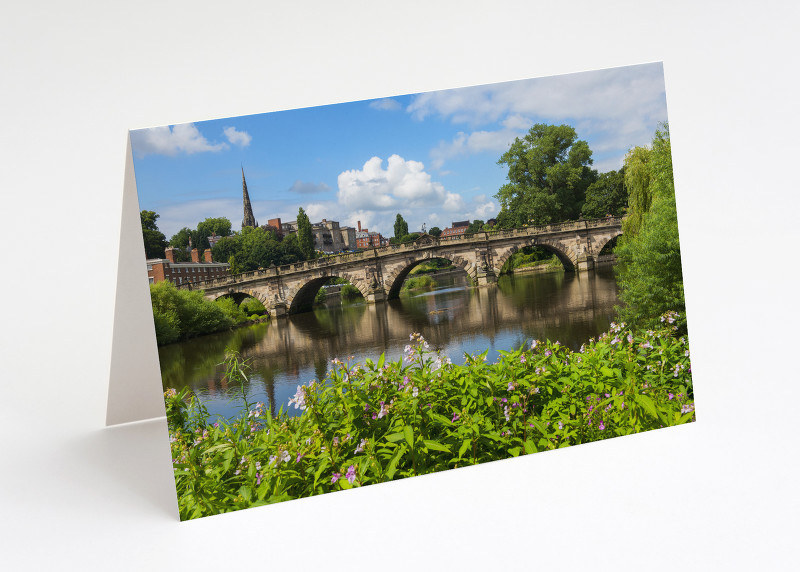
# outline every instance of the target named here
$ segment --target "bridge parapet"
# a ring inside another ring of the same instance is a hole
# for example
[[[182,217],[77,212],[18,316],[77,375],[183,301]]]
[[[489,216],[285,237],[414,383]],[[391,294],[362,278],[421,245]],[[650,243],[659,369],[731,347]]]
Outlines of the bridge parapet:
[[[567,267],[590,268],[595,254],[593,244],[599,240],[606,240],[609,233],[615,236],[620,233],[622,217],[607,218],[484,231],[471,234],[444,238],[424,235],[415,241],[401,244],[393,244],[361,251],[321,257],[317,259],[250,271],[221,278],[182,284],[177,288],[222,291],[227,287],[281,279],[301,280],[308,275],[317,278],[355,273],[362,276],[366,265],[381,278],[380,265],[398,261],[402,264],[416,264],[421,258],[443,257],[453,260],[460,267],[474,269],[480,267],[482,273],[497,273],[505,260],[519,248],[536,244],[554,249]]]

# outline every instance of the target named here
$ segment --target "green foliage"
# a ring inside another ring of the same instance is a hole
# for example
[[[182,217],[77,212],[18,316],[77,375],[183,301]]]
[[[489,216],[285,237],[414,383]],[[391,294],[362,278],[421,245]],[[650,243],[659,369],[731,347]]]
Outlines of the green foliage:
[[[140,215],[146,258],[150,259],[155,258],[164,258],[167,244],[165,235],[159,231],[156,222],[160,215],[153,211],[145,211],[140,211]]]
[[[556,269],[563,269],[563,263],[555,254],[540,247],[526,247],[514,253],[506,262],[501,270],[501,273],[513,272],[518,269],[545,266]]]
[[[302,207],[299,210],[297,220],[297,238],[298,246],[305,260],[313,259],[315,255],[314,246],[314,239],[312,231],[312,227],[309,219]]]
[[[452,261],[442,258],[434,258],[421,263],[414,267],[409,274],[409,276],[432,273],[442,269],[451,268],[453,265]]]
[[[216,299],[214,303],[218,305],[227,316],[231,319],[233,323],[239,323],[249,320],[248,316],[236,302],[234,299],[228,296],[223,296]]]
[[[349,283],[341,285],[340,294],[341,299],[351,299],[355,298],[362,297],[360,290],[355,286]]]
[[[642,325],[651,323],[668,308],[683,310],[685,306],[671,155],[668,126],[664,125],[655,135],[651,149],[630,154],[631,166],[626,161],[626,174],[636,172],[636,185],[647,182],[647,187],[634,189],[630,184],[631,197],[638,197],[631,204],[631,217],[647,204],[647,209],[637,214],[635,220],[628,219],[614,252],[617,257],[616,274],[619,287],[619,297],[624,306],[620,310],[620,316],[629,322]]]
[[[585,202],[582,208],[582,214],[584,218],[601,218],[609,215],[620,216],[624,214],[627,206],[627,193],[624,182],[624,169],[600,174],[597,180],[588,187],[586,191]]]
[[[423,290],[431,290],[436,287],[436,281],[430,276],[426,274],[423,274],[407,278],[404,282],[401,291],[402,292],[407,292]]]
[[[501,211],[497,217],[498,225],[504,228],[531,224],[544,224],[577,219],[580,214],[587,187],[597,179],[597,172],[589,167],[592,163],[591,152],[587,143],[578,139],[575,129],[567,124],[558,126],[535,124],[522,139],[517,138],[506,153],[502,155],[497,164],[508,166],[508,183],[502,186],[495,196],[501,204]]]
[[[212,250],[212,254],[215,260],[224,260],[231,264],[230,272],[234,274],[269,267],[273,265],[279,266],[305,260],[296,236],[290,235],[280,242],[274,232],[265,228],[244,227],[241,232],[219,240]]]
[[[165,281],[150,285],[151,301],[156,329],[157,341],[159,345],[225,329],[233,325],[235,321],[230,318],[219,304],[204,299],[201,291],[178,290],[170,281]],[[179,335],[175,336],[176,329]]]
[[[464,234],[471,234],[477,232],[481,232],[485,225],[484,221],[479,219],[475,219],[467,228]]]
[[[202,404],[188,393],[165,392],[174,469],[181,519],[194,518],[543,451],[686,423],[695,419],[688,346],[685,338],[675,338],[676,314],[669,313],[656,331],[639,332],[614,323],[610,331],[574,353],[556,343],[538,342],[514,351],[502,352],[498,363],[486,363],[486,354],[468,356],[465,365],[453,366],[415,333],[402,361],[387,363],[384,357],[350,365],[337,360],[326,378],[300,386],[288,405],[303,411],[296,417],[289,417],[282,407],[273,418],[264,404],[247,405],[240,418],[211,425]],[[246,376],[246,365],[228,358],[231,380]]]
[[[399,242],[402,243],[406,243],[415,241],[420,235],[421,237],[420,233],[411,233],[403,236],[401,238]]]
[[[402,238],[409,234],[408,229],[408,225],[400,213],[397,213],[396,218],[394,225],[394,237],[398,240],[402,240]]]
[[[187,227],[182,228],[175,234],[171,238],[169,244],[179,250],[176,253],[176,261],[182,261],[189,260],[190,258],[186,251],[192,250],[188,247],[197,248],[200,255],[210,246],[208,239],[214,232],[221,237],[227,237],[232,235],[231,223],[226,217],[217,217],[215,218],[207,218],[199,223],[194,230]],[[212,251],[215,260],[227,260],[229,257],[219,258],[216,255],[216,251]]]
[[[257,314],[260,315],[264,314],[266,310],[265,306],[256,298],[252,297],[248,297],[239,305],[242,311],[249,315]]]
[[[433,226],[428,232],[431,236],[438,237],[441,235],[442,231],[443,230],[436,226]]]

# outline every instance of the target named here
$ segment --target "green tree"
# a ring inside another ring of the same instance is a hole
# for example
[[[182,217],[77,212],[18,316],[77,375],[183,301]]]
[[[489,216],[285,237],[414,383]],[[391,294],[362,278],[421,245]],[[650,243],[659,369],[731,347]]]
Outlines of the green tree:
[[[408,229],[408,225],[400,213],[398,213],[394,224],[394,237],[400,241],[403,237],[409,234]]]
[[[485,223],[479,219],[475,219],[467,228],[464,234],[471,234],[477,232],[481,232],[483,228]]]
[[[438,237],[441,235],[442,231],[443,230],[436,226],[434,226],[427,232],[432,236]]]
[[[626,231],[626,226],[614,251],[617,257],[616,274],[619,287],[619,297],[624,306],[620,310],[620,318],[630,323],[644,325],[654,322],[664,311],[675,310],[683,313],[685,306],[672,166],[671,149],[668,126],[664,124],[657,130],[651,148],[638,148],[626,158],[626,170],[632,167],[637,170],[638,198],[635,206],[631,203],[631,211],[647,205],[646,209],[638,214],[640,221],[638,227]]]
[[[544,224],[579,218],[587,187],[597,179],[597,172],[589,167],[592,163],[591,151],[586,141],[578,140],[576,130],[568,125],[556,126],[536,123],[522,139],[516,138],[509,150],[499,159],[498,164],[508,166],[508,183],[502,186],[495,196],[501,204],[501,211],[497,218],[500,226],[519,226],[527,224]]]
[[[602,218],[609,214],[616,216],[624,214],[627,203],[627,193],[624,182],[624,168],[617,171],[612,171],[599,175],[597,180],[587,188],[582,213],[585,218]]]
[[[208,237],[215,233],[217,236],[224,237],[232,235],[231,225],[231,221],[224,217],[217,217],[215,218],[208,218],[197,224],[197,234],[196,241],[193,240],[194,246],[201,250],[209,248]]]
[[[314,247],[314,240],[312,230],[312,226],[308,217],[302,207],[299,210],[297,220],[297,234],[298,244],[305,260],[313,259],[315,254]]]
[[[626,219],[623,223],[623,233],[629,236],[637,235],[642,225],[644,214],[651,208],[653,188],[651,187],[652,169],[652,148],[640,146],[630,150],[625,158],[625,183],[628,193],[628,209]]]
[[[153,211],[142,210],[140,215],[146,258],[163,258],[167,243],[165,235],[159,231],[156,222],[160,215]]]

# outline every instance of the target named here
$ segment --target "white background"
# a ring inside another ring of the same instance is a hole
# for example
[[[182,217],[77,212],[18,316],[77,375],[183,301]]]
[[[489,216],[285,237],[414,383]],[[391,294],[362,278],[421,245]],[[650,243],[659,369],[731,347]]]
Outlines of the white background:
[[[0,266],[2,400],[0,414],[4,429],[0,457],[0,566],[6,570],[198,570],[242,568],[352,570],[366,569],[733,570],[791,570],[798,525],[796,386],[798,156],[797,8],[786,2],[640,2],[458,2],[406,1],[238,3],[139,0],[135,2],[13,2],[4,7],[0,27],[0,179],[3,261]],[[104,429],[126,134],[129,129],[655,61],[664,60],[698,416],[694,425],[179,524],[164,422]]]

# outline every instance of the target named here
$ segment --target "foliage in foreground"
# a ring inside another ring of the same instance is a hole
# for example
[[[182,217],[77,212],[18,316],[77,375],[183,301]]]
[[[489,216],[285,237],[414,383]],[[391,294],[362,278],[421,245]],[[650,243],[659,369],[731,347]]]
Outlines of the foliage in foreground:
[[[163,281],[157,284],[150,284],[150,291],[157,343],[161,345],[227,329],[239,323],[258,318],[265,310],[264,306],[257,300],[251,298],[240,306],[230,297],[221,297],[214,301],[206,300],[203,296],[203,292],[198,290],[179,290],[169,281]]]
[[[688,343],[675,334],[677,314],[667,313],[656,331],[634,332],[621,323],[575,353],[555,342],[537,342],[515,351],[503,352],[497,363],[486,363],[486,353],[469,357],[463,366],[452,365],[415,333],[401,362],[367,361],[363,364],[347,364],[336,359],[327,379],[299,387],[288,405],[304,411],[294,418],[282,410],[273,418],[263,404],[247,404],[240,419],[212,424],[202,404],[184,392],[167,391],[165,398],[181,519],[188,519],[569,446],[695,421]],[[234,353],[226,359],[229,382],[246,380],[246,367]]]

